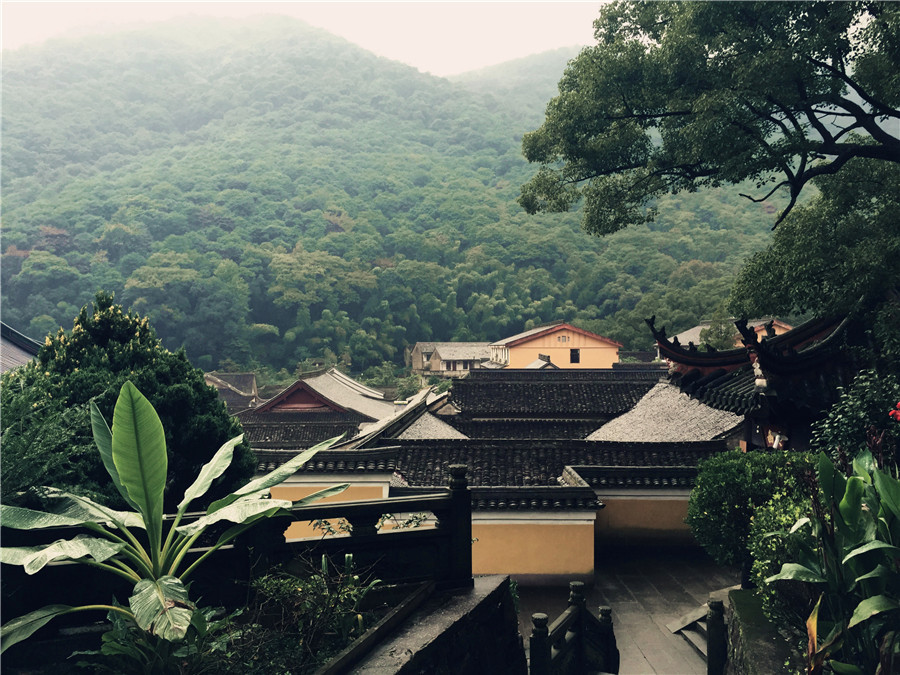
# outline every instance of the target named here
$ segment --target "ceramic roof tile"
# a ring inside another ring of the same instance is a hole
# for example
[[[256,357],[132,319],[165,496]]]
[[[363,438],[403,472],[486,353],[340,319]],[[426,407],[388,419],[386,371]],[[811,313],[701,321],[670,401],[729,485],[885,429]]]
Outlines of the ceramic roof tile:
[[[607,423],[587,436],[587,440],[636,442],[643,441],[702,441],[725,437],[734,432],[742,424],[743,416],[713,408],[689,397],[672,384],[659,382],[631,410]]]

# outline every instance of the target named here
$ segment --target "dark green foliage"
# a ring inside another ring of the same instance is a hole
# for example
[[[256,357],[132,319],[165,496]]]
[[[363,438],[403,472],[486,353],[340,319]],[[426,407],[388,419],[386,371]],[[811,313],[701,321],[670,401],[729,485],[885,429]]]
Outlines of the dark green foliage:
[[[822,503],[814,499],[812,517],[800,520],[787,534],[794,554],[767,583],[801,582],[820,598],[806,622],[810,645],[810,672],[821,672],[822,665],[829,665],[836,673],[894,673],[900,657],[900,577],[897,573],[900,536],[900,482],[891,472],[879,469],[870,452],[864,451],[847,470],[847,476],[822,452],[817,459],[817,475]]]
[[[703,462],[690,497],[686,521],[697,541],[718,564],[742,565],[746,558],[748,537],[752,518],[757,508],[771,500],[776,493],[787,494],[802,492],[799,479],[810,466],[810,459],[806,454],[783,452],[766,452],[733,450],[713,457]]]
[[[233,632],[231,646],[227,657],[220,660],[218,672],[240,675],[277,672],[297,675],[313,671],[366,631],[370,617],[364,615],[361,605],[367,594],[380,582],[376,580],[364,581],[353,565],[353,555],[346,555],[343,566],[331,564],[324,555],[318,568],[311,565],[302,574],[296,575],[277,569],[253,581],[255,599],[248,611],[244,623]]]
[[[888,3],[776,2],[621,2],[604,5],[594,25],[597,44],[582,51],[568,66],[559,85],[559,94],[549,102],[543,126],[523,138],[524,155],[542,166],[523,188],[519,201],[530,213],[565,211],[584,198],[583,225],[587,231],[606,235],[629,225],[653,222],[652,200],[666,194],[752,181],[751,196],[760,203],[781,189],[789,210],[810,180],[819,175],[837,172],[852,158],[870,158],[883,163],[900,161],[900,140],[895,133],[898,122],[898,10]]]
[[[230,636],[235,631],[234,620],[240,614],[240,610],[224,616],[221,609],[205,608],[194,612],[190,626],[183,641],[171,642],[155,636],[139,628],[131,621],[116,612],[110,612],[108,618],[112,628],[103,634],[101,649],[94,651],[75,652],[71,658],[79,657],[78,666],[91,673],[129,673],[144,675],[201,675],[221,672],[220,664],[229,646]]]
[[[825,417],[813,426],[813,449],[829,453],[836,459],[852,460],[862,451],[870,449],[873,437],[878,437],[880,450],[885,454],[880,458],[884,467],[900,467],[900,424],[889,417],[889,413],[900,401],[900,376],[880,375],[876,371],[866,370],[858,375],[848,389],[842,392],[840,400],[830,409]]]
[[[732,317],[729,317],[722,306],[717,309],[712,316],[708,327],[700,331],[700,339],[701,343],[717,350],[726,350],[735,348],[735,325]]]
[[[769,501],[757,508],[752,516],[748,540],[748,553],[752,559],[751,580],[762,600],[762,608],[767,617],[783,630],[793,631],[804,635],[801,629],[818,597],[805,585],[799,582],[785,581],[776,585],[766,583],[767,578],[781,571],[783,563],[796,559],[797,547],[793,541],[784,535],[800,518],[810,515],[812,508],[811,502],[812,496],[808,491],[792,491],[778,490]]]
[[[504,66],[505,87],[494,92],[497,70],[450,82],[381,59],[292,20],[194,21],[189,30],[170,25],[100,41],[69,41],[4,55],[3,158],[4,217],[2,275],[4,321],[37,337],[69,320],[99,287],[114,290],[127,305],[148,316],[166,347],[184,347],[192,363],[209,371],[228,359],[244,368],[295,369],[299,361],[326,359],[358,373],[387,361],[400,364],[405,346],[424,340],[495,340],[547,321],[566,319],[643,350],[651,340],[642,319],[655,313],[673,332],[692,327],[724,300],[741,260],[766,246],[773,217],[761,206],[749,206],[735,191],[671,196],[658,200],[656,223],[603,241],[579,232],[577,214],[529,217],[514,204],[518,187],[529,175],[519,142],[559,80],[564,58],[556,53]]]
[[[387,393],[393,395],[394,400],[403,400],[417,393],[422,387],[421,378],[417,375],[410,373],[408,369],[399,369],[393,363],[386,361],[380,366],[374,366],[366,370],[359,381],[370,386],[387,389]]]
[[[849,314],[855,322],[869,327],[872,347],[870,361],[879,371],[900,377],[900,241],[897,235],[897,214],[900,209],[900,165],[870,160],[855,160],[844,166],[839,176],[822,176],[815,181],[821,193],[806,205],[795,210],[779,227],[769,248],[752,256],[735,281],[730,300],[730,310],[737,315],[750,316],[765,314],[787,315],[796,312],[808,312],[819,316]]]
[[[190,365],[183,351],[174,353],[164,349],[147,319],[114,304],[112,295],[97,293],[92,308],[83,307],[73,323],[73,329],[48,336],[38,356],[27,365],[2,375],[2,479],[3,501],[8,504],[18,499],[17,493],[36,485],[47,485],[86,494],[110,505],[121,506],[120,497],[110,483],[93,442],[88,404],[93,399],[105,417],[110,419],[120,388],[129,379],[144,393],[157,411],[165,428],[170,470],[166,491],[167,511],[178,501],[201,467],[223,443],[241,433],[240,425],[228,415],[214,390],[205,384],[202,372]],[[205,504],[243,484],[254,473],[255,461],[249,446],[244,442],[235,449],[235,461],[206,498]]]

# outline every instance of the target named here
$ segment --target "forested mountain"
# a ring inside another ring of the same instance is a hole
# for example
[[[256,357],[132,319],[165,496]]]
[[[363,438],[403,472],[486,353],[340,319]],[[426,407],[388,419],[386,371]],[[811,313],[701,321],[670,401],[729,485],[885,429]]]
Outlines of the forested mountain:
[[[641,349],[651,342],[642,319],[652,314],[675,330],[688,327],[717,308],[742,260],[768,243],[774,210],[722,190],[660,200],[655,224],[599,239],[580,231],[578,214],[527,216],[515,203],[521,185],[533,172],[521,156],[521,136],[537,124],[571,53],[553,52],[448,81],[379,57],[294,19],[270,17],[251,21],[193,19],[100,39],[60,40],[3,54],[2,165],[2,319],[35,338],[70,321],[98,288],[116,292],[118,301],[148,315],[168,348],[184,345],[193,363],[208,369],[222,364],[293,369],[299,360],[325,356],[360,370],[386,360],[401,361],[403,347],[420,340],[493,340],[553,319],[566,319]]]

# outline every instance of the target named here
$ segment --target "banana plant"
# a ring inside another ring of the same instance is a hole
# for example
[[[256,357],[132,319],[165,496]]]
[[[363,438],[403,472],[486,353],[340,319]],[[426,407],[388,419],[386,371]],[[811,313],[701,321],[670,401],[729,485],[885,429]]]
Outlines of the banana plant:
[[[817,473],[824,509],[820,516],[799,519],[787,535],[796,543],[797,560],[783,564],[781,572],[765,581],[792,580],[813,584],[822,592],[807,625],[809,640],[809,673],[821,672],[826,663],[835,672],[851,675],[876,672],[880,661],[896,650],[897,634],[893,629],[900,621],[900,480],[877,467],[870,452],[864,450],[853,462],[851,476],[845,477],[824,453],[819,456]],[[821,634],[828,635],[821,645],[816,638]]]
[[[81,611],[98,610],[124,615],[145,631],[169,641],[183,640],[196,607],[190,600],[185,580],[211,555],[262,520],[289,513],[286,509],[340,493],[348,484],[326,488],[297,501],[270,499],[270,488],[282,482],[320,450],[339,440],[333,438],[301,453],[267,475],[255,479],[229,495],[211,504],[202,516],[182,525],[190,503],[205,494],[231,463],[235,446],[243,440],[241,435],[222,445],[187,490],[168,526],[163,515],[163,497],[167,474],[167,458],[164,430],[155,409],[130,381],[124,382],[115,407],[111,429],[95,405],[91,405],[92,430],[98,451],[115,487],[133,511],[116,511],[81,496],[47,488],[52,513],[0,505],[3,527],[34,530],[64,526],[81,526],[87,531],[72,538],[34,547],[7,547],[0,549],[0,563],[22,565],[27,574],[35,574],[52,561],[69,560],[104,570],[134,584],[128,606],[100,604],[79,606],[51,605],[12,620],[0,628],[0,652],[25,639],[58,616]],[[187,553],[210,526],[224,521],[232,523],[204,553],[189,562]]]

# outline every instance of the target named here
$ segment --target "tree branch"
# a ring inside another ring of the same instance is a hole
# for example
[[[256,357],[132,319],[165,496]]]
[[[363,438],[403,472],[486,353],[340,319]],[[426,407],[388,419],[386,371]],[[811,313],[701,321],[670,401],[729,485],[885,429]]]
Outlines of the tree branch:
[[[880,114],[896,118],[900,118],[900,112],[870,95],[852,78],[844,72],[828,63],[805,54],[806,59],[811,63],[816,66],[830,72],[848,85],[864,100],[874,108],[878,110]]]

